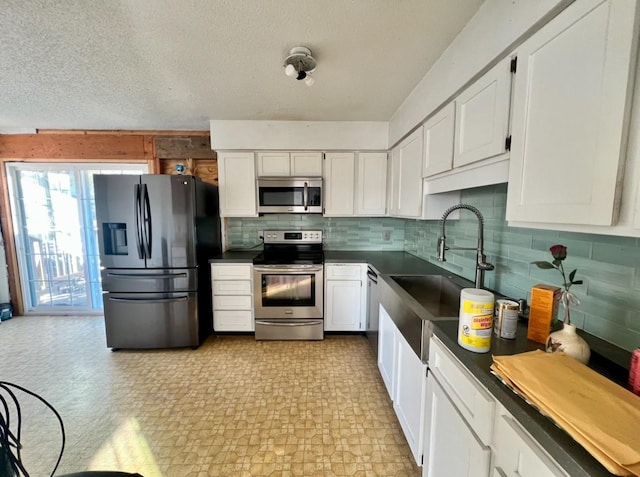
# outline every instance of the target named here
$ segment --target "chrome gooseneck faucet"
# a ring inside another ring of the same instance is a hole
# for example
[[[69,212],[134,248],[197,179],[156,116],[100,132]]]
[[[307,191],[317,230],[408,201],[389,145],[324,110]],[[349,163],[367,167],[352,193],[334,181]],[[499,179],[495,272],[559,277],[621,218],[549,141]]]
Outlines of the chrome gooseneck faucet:
[[[446,250],[476,250],[477,254],[476,271],[475,288],[484,288],[484,272],[496,268],[491,264],[486,262],[486,257],[483,251],[483,232],[484,220],[482,214],[476,207],[466,204],[458,204],[447,209],[444,213],[441,220],[441,234],[438,240],[438,246],[437,257],[439,261],[446,262],[445,253]],[[449,247],[446,245],[445,226],[446,219],[450,213],[459,209],[465,209],[474,213],[478,220],[478,239],[477,248],[461,247]]]

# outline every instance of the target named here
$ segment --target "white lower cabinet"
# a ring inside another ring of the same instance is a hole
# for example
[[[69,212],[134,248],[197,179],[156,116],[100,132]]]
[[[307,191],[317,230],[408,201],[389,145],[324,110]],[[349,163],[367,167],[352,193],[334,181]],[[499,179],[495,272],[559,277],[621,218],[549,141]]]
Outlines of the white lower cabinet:
[[[511,415],[507,410],[499,406],[495,424],[495,434],[493,446],[494,455],[492,477],[566,477],[569,475],[563,471],[528,433]]]
[[[388,392],[393,402],[393,406],[417,465],[422,465],[422,445],[426,390],[426,367],[407,342],[399,331],[384,307],[380,306],[379,314],[378,357],[378,366]]]
[[[416,354],[401,334],[397,333],[397,367],[396,390],[394,404],[395,411],[416,463],[422,466],[423,444],[423,425],[425,408],[427,367]]]
[[[538,443],[475,377],[467,369],[435,335],[430,341],[429,364],[424,418],[423,477],[569,477],[546,452]]]
[[[435,377],[431,374],[428,379],[427,390],[425,420],[425,441],[423,467],[423,477],[446,477],[450,476],[465,477],[487,477],[489,473],[491,454],[491,449],[480,441],[470,428]]]
[[[380,305],[379,312],[378,349],[378,367],[384,383],[390,397],[393,402],[395,399],[395,386],[397,359],[397,335],[400,333],[389,315],[382,305]]]
[[[495,408],[495,400],[436,337],[432,337],[430,342],[429,357],[429,372],[424,423],[424,454],[423,477],[444,477],[449,476],[472,477],[489,477],[491,454],[490,442],[492,437]]]
[[[366,264],[325,264],[325,311],[324,326],[326,331],[364,331],[366,306]]]
[[[254,331],[254,324],[252,290],[252,264],[224,263],[211,264],[213,311],[213,325],[214,331],[223,332],[239,332]]]

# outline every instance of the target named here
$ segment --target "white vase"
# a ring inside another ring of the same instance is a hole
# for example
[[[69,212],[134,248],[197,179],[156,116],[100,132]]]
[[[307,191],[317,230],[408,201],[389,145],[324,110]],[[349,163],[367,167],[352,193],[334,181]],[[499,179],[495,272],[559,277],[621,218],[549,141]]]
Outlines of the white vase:
[[[546,342],[546,351],[550,353],[561,351],[586,365],[589,360],[590,356],[590,348],[586,341],[577,334],[575,325],[567,324],[563,324],[563,328],[550,334]]]

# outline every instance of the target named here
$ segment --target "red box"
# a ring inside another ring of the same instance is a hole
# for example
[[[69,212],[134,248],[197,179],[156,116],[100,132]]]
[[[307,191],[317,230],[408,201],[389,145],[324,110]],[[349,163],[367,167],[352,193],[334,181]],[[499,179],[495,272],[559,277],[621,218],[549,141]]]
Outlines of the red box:
[[[640,348],[633,351],[632,355],[630,368],[629,375],[629,388],[635,395],[640,395]]]

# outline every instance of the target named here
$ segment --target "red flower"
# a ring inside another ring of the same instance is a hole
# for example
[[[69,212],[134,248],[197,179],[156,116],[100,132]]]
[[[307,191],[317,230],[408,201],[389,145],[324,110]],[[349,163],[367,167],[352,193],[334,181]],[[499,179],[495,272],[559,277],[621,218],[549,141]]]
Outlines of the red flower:
[[[557,244],[550,247],[550,251],[552,255],[555,260],[564,260],[567,256],[567,247],[562,245]]]
[[[571,304],[579,304],[576,298],[569,291],[571,286],[574,285],[582,284],[583,280],[575,280],[575,276],[578,270],[573,270],[567,277],[563,265],[563,260],[565,260],[567,256],[567,247],[563,245],[558,244],[550,247],[550,251],[554,260],[553,262],[543,261],[535,261],[531,263],[542,269],[555,269],[559,271],[562,277],[562,285],[564,289],[563,296],[563,302],[565,305],[565,313],[564,322],[570,325],[569,306]]]

